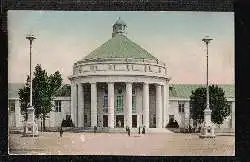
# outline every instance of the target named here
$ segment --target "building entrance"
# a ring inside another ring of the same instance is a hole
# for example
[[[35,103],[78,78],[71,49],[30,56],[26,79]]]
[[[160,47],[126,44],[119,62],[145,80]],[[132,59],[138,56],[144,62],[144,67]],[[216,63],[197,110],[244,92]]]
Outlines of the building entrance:
[[[103,127],[108,127],[108,115],[103,115]]]
[[[124,115],[116,115],[116,127],[119,128],[123,128],[124,126]]]
[[[135,128],[137,127],[137,115],[132,115],[132,127]]]

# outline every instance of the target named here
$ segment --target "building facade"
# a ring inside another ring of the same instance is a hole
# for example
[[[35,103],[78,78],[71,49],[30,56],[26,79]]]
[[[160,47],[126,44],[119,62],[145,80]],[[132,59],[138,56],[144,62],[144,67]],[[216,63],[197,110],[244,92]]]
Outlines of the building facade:
[[[190,110],[191,108],[189,103],[192,90],[194,90],[199,87],[204,86],[204,85],[177,84],[176,84],[170,84],[169,87],[169,104],[168,119],[172,118],[177,121],[177,122],[182,129],[190,124],[192,125],[192,121],[190,117]],[[52,111],[48,114],[49,118],[47,118],[45,124],[48,129],[57,129],[61,126],[62,120],[66,120],[67,118],[71,118],[71,96],[59,96],[54,98]],[[16,128],[22,128],[24,119],[21,113],[20,104],[18,96],[18,89],[22,88],[25,84],[9,84],[9,90],[8,94],[9,98],[9,108],[8,106],[9,114],[9,129]],[[222,129],[226,129],[226,130],[230,129],[234,132],[235,124],[235,108],[234,89],[234,85],[218,85],[224,90],[227,101],[229,103],[231,112],[229,116],[225,119],[222,125],[218,126]],[[103,104],[98,103],[98,109],[102,110],[107,112],[107,97],[103,98]],[[92,121],[85,116],[85,127],[89,127]],[[137,103],[132,105],[132,111],[137,109],[136,108],[141,106]],[[37,120],[37,123],[40,129],[41,126],[41,120]],[[140,94],[137,93],[134,98],[142,98]],[[152,127],[154,127],[154,122],[151,122]],[[107,126],[107,121],[104,125],[104,127]],[[98,126],[102,126],[100,121]],[[119,106],[125,103],[119,103]],[[120,97],[117,97],[118,100]]]
[[[190,124],[190,114],[189,97],[192,91],[202,85],[169,85],[169,78],[166,64],[162,62],[127,37],[126,34],[127,26],[125,22],[119,18],[113,26],[112,36],[109,40],[82,59],[73,64],[73,75],[69,76],[71,83],[71,96],[59,96],[54,99],[54,107],[45,123],[47,127],[60,127],[62,120],[70,117],[75,126],[83,129],[92,127],[106,127],[111,129],[128,127],[133,128],[137,128],[142,125],[148,128],[165,128],[170,118],[174,118],[182,128]],[[22,127],[22,116],[20,110],[20,105],[17,94],[17,87],[9,85],[9,127]],[[233,85],[221,85],[225,92],[228,101],[231,105],[231,114],[221,127],[230,128],[234,128],[234,109],[234,89]],[[39,127],[41,121],[38,120]]]
[[[71,108],[72,106],[71,113],[72,119],[77,127],[94,127],[94,126],[111,128],[120,127],[133,127],[144,126],[147,128],[154,127],[162,129],[168,120],[167,112],[169,108],[168,98],[168,89],[169,81],[167,73],[166,65],[160,61],[144,49],[129,39],[126,35],[127,24],[119,18],[113,26],[112,38],[96,49],[84,58],[76,62],[73,67],[73,75],[69,77],[71,84]]]

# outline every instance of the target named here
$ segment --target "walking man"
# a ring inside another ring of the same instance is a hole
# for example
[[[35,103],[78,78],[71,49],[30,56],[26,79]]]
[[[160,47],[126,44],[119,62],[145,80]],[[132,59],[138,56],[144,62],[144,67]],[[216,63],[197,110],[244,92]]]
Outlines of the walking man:
[[[61,126],[60,131],[60,136],[61,138],[63,134],[63,130]]]

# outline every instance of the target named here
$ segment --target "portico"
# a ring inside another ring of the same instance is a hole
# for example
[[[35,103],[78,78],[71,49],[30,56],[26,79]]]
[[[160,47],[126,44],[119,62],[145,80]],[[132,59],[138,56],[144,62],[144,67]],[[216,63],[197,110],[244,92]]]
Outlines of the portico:
[[[136,82],[94,82],[90,83],[84,82],[79,82],[71,85],[72,91],[72,95],[76,96],[76,102],[72,102],[73,110],[72,114],[76,115],[72,118],[76,127],[80,127],[84,128],[97,126],[98,127],[118,128],[127,126],[131,128],[134,127],[144,126],[147,128],[153,127],[156,128],[163,128],[164,124],[167,119],[162,114],[162,112],[166,111],[164,105],[166,99],[161,97],[164,91],[163,89],[167,87],[158,83]],[[150,100],[149,98],[154,98],[154,100]],[[104,124],[107,122],[109,124]],[[108,122],[106,121],[108,118]]]
[[[119,18],[113,26],[112,38],[99,47],[81,60],[74,63],[73,70],[73,75],[68,78],[71,80],[71,118],[76,127],[80,127],[85,128],[97,126],[98,127],[119,128],[132,127],[160,128],[164,128],[168,120],[168,97],[169,99],[168,88],[169,80],[165,63],[161,62],[155,57],[125,36],[127,26],[125,22]]]

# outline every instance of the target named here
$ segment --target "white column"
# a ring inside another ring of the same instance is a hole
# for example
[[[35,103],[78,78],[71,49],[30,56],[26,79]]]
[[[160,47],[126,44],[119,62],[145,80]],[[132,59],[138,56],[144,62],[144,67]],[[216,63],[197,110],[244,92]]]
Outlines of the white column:
[[[20,104],[19,99],[17,100],[15,100],[15,118],[16,122],[15,120],[16,124],[16,127],[19,127],[17,128],[21,127],[22,119],[23,119],[21,113]]]
[[[166,124],[166,115],[165,117],[166,111],[166,87],[164,84],[162,87],[162,128],[165,128]]]
[[[165,123],[164,127],[168,124],[169,120],[169,107],[170,109],[169,100],[169,86],[168,82],[167,82],[164,89],[165,93],[164,100],[165,98],[165,104],[164,113],[164,117]]]
[[[144,83],[143,86],[143,125],[147,128],[149,128],[149,85],[148,83]]]
[[[162,100],[161,89],[161,85],[156,85],[156,128],[162,128]]]
[[[74,115],[75,117],[75,125],[77,128],[79,124],[78,121],[79,106],[78,103],[79,99],[78,92],[79,87],[77,83],[76,85],[75,95],[76,97],[75,96],[75,101],[74,101],[76,106],[75,107]]]
[[[114,83],[108,83],[108,127],[110,128],[114,128]]]
[[[187,129],[190,123],[189,122],[189,102],[185,102],[184,107],[184,125]]]
[[[141,114],[138,114],[137,112],[137,127],[141,126]]]
[[[127,121],[126,125],[130,128],[132,128],[132,83],[126,83],[126,109],[127,109],[126,113],[127,111],[126,116],[127,120],[125,121]]]
[[[142,126],[142,113],[143,115],[142,108],[142,97],[143,99],[142,93],[142,89],[140,87],[136,87],[136,105],[137,119],[137,127]]]
[[[91,127],[97,126],[97,88],[96,83],[91,83]]]
[[[76,93],[76,85],[73,83],[71,83],[71,117],[72,121],[76,126],[76,122],[75,118],[76,120],[75,116],[76,106],[76,101],[75,103],[76,99],[76,96],[77,98]]]
[[[83,85],[81,84],[79,84],[78,87],[78,127],[84,127],[84,97],[83,93],[84,93]]]

